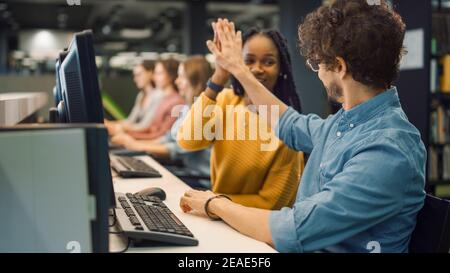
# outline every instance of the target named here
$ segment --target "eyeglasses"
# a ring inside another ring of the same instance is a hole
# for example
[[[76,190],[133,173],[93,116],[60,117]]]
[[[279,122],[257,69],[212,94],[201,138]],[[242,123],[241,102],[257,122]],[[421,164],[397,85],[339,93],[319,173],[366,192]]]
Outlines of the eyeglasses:
[[[319,62],[314,61],[310,59],[307,59],[307,63],[310,68],[313,72],[318,72],[320,68],[319,66]]]

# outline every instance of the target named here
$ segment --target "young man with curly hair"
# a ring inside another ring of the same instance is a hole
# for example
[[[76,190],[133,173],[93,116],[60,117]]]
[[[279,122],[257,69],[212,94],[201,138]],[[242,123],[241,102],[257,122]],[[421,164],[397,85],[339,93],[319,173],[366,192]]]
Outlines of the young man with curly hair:
[[[235,76],[248,92],[249,97],[255,105],[278,105],[282,116],[274,126],[280,139],[293,149],[311,153],[302,177],[294,207],[273,211],[243,207],[210,192],[187,191],[179,204],[185,212],[198,211],[211,217],[220,218],[240,232],[271,245],[281,252],[367,252],[374,250],[385,252],[407,252],[411,234],[415,226],[417,213],[423,205],[424,197],[426,151],[419,132],[408,120],[401,107],[396,89],[392,84],[398,73],[400,60],[403,53],[405,26],[400,16],[382,0],[379,5],[369,5],[366,0],[336,0],[328,6],[323,6],[308,15],[299,28],[299,38],[301,51],[312,70],[316,72],[326,88],[329,97],[342,104],[342,109],[324,120],[315,115],[302,115],[284,104],[264,88],[246,68],[240,55],[241,33],[234,30],[234,25],[226,20],[219,20],[219,44],[208,41],[208,46],[216,58],[216,63]]]

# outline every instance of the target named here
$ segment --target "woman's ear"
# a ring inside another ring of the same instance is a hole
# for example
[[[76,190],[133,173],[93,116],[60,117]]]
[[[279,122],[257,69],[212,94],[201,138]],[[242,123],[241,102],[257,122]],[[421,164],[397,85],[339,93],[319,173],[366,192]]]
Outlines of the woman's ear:
[[[342,57],[336,57],[337,63],[338,65],[336,71],[337,72],[339,73],[339,77],[342,79],[344,78],[347,73],[348,70],[347,65],[345,61]]]

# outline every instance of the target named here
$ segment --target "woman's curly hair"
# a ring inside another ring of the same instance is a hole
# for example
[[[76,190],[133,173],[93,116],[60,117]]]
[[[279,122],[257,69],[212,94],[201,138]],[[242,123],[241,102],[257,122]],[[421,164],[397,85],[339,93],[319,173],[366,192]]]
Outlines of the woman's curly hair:
[[[353,79],[366,85],[378,88],[389,88],[398,75],[400,61],[405,52],[403,45],[403,41],[405,33],[405,25],[399,15],[383,0],[378,4],[371,5],[365,0],[336,0],[328,6],[323,6],[308,15],[298,29],[300,52],[305,58],[317,63],[324,64],[327,70],[334,70],[338,64],[336,57],[342,57],[346,63],[348,72],[352,75]]]

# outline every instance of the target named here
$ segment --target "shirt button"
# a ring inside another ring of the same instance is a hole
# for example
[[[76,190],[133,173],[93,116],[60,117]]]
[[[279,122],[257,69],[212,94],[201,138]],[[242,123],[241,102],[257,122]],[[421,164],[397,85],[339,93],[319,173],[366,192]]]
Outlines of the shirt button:
[[[323,162],[322,164],[321,162],[319,166],[321,167],[319,168],[321,168],[325,167],[324,166]]]
[[[353,128],[355,126],[353,125],[355,124],[351,123],[349,124],[350,128]]]
[[[337,134],[337,137],[340,137],[342,133],[341,132],[337,132],[336,136]]]

